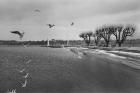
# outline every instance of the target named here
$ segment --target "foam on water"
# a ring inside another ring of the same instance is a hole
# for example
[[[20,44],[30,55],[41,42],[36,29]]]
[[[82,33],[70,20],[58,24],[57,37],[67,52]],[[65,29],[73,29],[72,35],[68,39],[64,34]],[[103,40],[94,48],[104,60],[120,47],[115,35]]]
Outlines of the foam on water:
[[[109,52],[119,53],[132,55],[136,56],[140,56],[140,53],[134,53],[130,52],[118,51],[111,51]]]
[[[108,51],[102,50],[97,49],[97,50],[91,52],[94,53],[103,54],[113,57],[119,58],[126,59],[126,57],[120,56],[110,53],[106,52]]]

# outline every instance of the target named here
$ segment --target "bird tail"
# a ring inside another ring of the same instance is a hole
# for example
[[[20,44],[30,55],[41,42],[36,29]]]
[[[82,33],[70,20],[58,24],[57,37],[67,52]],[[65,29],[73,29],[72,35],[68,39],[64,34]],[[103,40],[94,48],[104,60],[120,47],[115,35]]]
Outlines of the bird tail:
[[[22,40],[23,36],[25,33],[26,32],[22,32],[20,36],[20,40]]]

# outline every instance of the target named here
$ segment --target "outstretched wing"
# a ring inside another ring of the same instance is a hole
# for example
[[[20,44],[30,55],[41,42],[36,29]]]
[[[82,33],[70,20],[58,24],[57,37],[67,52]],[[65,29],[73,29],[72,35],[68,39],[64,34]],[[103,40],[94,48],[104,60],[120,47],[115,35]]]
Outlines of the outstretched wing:
[[[20,35],[21,33],[18,31],[10,31],[11,33]]]
[[[49,28],[51,28],[55,26],[54,24],[45,24],[49,26]]]
[[[37,12],[41,12],[40,11],[39,9],[37,9],[33,11]]]
[[[24,34],[26,33],[24,32],[22,33],[20,33],[20,39],[22,39]]]
[[[10,31],[11,33],[19,35],[20,39],[22,39],[24,34],[26,34],[24,32],[22,33],[18,31]]]

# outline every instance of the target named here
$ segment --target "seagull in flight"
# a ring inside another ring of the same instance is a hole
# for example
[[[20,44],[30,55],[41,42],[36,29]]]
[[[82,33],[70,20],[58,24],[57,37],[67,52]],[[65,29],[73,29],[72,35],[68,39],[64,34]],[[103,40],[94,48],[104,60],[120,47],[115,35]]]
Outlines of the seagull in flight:
[[[27,81],[26,79],[24,83],[22,83],[22,87],[26,87],[27,83]]]
[[[34,12],[42,12],[38,9],[35,9]]]
[[[22,32],[22,33],[18,31],[10,31],[11,33],[19,35],[20,39],[22,39],[24,34],[26,33]]]
[[[72,27],[74,24],[74,22],[72,22],[71,25]]]
[[[50,28],[54,27],[56,25],[52,24],[47,24],[49,27]]]
[[[29,73],[28,73],[24,76],[23,77],[23,78],[27,78],[29,75]]]

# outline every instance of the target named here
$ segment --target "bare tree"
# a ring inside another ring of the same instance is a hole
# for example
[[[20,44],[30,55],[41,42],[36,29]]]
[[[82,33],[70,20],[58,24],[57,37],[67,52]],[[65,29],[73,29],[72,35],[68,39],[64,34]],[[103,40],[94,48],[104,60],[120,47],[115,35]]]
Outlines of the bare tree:
[[[81,33],[79,36],[79,37],[84,39],[85,41],[87,38],[87,37],[85,33]]]
[[[136,27],[132,25],[127,25],[125,26],[121,25],[117,25],[112,27],[112,31],[114,35],[116,38],[116,42],[120,48],[122,44],[123,42],[124,44],[124,41],[128,38],[126,37],[131,36],[135,33]]]
[[[93,32],[93,35],[92,35],[94,39],[95,45],[97,46],[99,42],[99,41],[101,38],[100,34],[99,36],[98,34],[98,30],[96,30],[94,34]]]
[[[87,39],[87,35],[85,33],[81,33],[79,36],[79,37],[84,39],[85,43]]]
[[[90,45],[91,41],[91,37],[93,34],[93,32],[89,31],[91,32],[87,32],[86,34],[87,38],[87,42],[86,40],[88,47]]]
[[[91,38],[93,34],[93,32],[89,31],[91,32],[84,32],[79,35],[79,37],[83,38],[86,44],[89,46],[91,42]]]
[[[106,43],[106,47],[108,47],[110,40],[111,34],[112,36],[112,32],[109,28],[109,26],[104,26],[96,30],[96,32],[98,35],[98,37],[100,37],[104,39]]]

